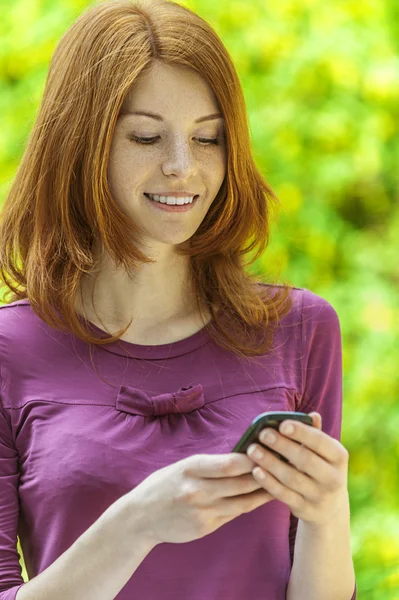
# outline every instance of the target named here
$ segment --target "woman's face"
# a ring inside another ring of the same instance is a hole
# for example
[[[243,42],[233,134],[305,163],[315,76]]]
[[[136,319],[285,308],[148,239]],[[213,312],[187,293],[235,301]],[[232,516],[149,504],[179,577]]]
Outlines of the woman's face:
[[[154,63],[149,71],[136,82],[121,108],[112,142],[108,172],[109,183],[114,196],[121,207],[145,232],[146,242],[174,245],[183,243],[195,233],[220,189],[226,173],[226,156],[223,119],[213,117],[220,112],[215,96],[210,87],[194,70]],[[194,203],[169,211],[161,209],[167,205],[150,199],[144,194],[170,196],[177,192],[184,192],[184,196],[196,196]],[[139,111],[153,114],[157,117],[132,114]],[[150,138],[147,142],[137,138]]]

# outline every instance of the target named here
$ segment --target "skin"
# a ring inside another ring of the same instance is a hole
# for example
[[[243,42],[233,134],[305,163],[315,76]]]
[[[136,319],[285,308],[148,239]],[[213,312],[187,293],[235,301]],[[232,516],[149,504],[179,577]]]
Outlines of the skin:
[[[259,436],[261,442],[286,457],[291,464],[285,463],[258,444],[251,445],[246,452],[256,465],[252,472],[254,477],[266,491],[289,506],[293,515],[305,522],[316,526],[330,523],[334,514],[342,509],[347,499],[348,460],[349,454],[345,447],[338,441],[322,431],[322,421],[320,413],[312,412],[313,428],[301,423],[288,420],[281,424],[278,432],[268,428],[263,429]],[[269,442],[265,437],[269,433],[275,436],[274,443]],[[292,434],[284,433],[288,425],[292,425],[294,429]],[[259,458],[253,454],[256,450],[262,454]]]
[[[281,424],[278,432],[266,427],[259,434],[260,441],[289,460],[290,464],[285,463],[258,444],[250,445],[246,454],[254,463],[252,473],[255,480],[274,498],[286,504],[293,515],[299,519],[295,545],[294,561],[286,594],[287,600],[350,600],[355,584],[355,575],[350,542],[350,507],[348,489],[348,475],[349,453],[341,443],[322,431],[322,418],[318,412],[310,412],[314,427],[288,420]],[[265,438],[268,433],[275,435],[273,444]],[[293,431],[288,433],[286,427],[293,426]],[[255,457],[254,450],[260,451],[260,456]]]
[[[123,103],[113,136],[108,169],[109,184],[116,200],[121,207],[144,232],[144,242],[140,249],[157,262],[143,265],[130,278],[124,271],[116,269],[109,256],[103,252],[100,272],[96,281],[93,307],[90,300],[93,281],[86,278],[82,283],[85,311],[88,319],[95,324],[112,332],[126,325],[133,316],[134,322],[122,339],[143,344],[169,343],[188,336],[204,326],[197,319],[193,290],[188,288],[189,264],[187,258],[177,256],[175,248],[188,242],[203,221],[223,182],[226,172],[226,155],[224,137],[224,122],[222,118],[195,123],[198,118],[221,112],[212,90],[199,74],[187,68],[154,63],[149,71],[136,82]],[[196,204],[189,212],[174,213],[163,211],[155,207],[144,197],[143,192],[155,193],[165,191],[187,191],[201,195]],[[139,110],[162,115],[162,121],[145,116],[127,114]],[[155,143],[139,143],[134,137],[156,137]],[[217,138],[217,145],[202,141]],[[76,308],[81,312],[80,300]]]

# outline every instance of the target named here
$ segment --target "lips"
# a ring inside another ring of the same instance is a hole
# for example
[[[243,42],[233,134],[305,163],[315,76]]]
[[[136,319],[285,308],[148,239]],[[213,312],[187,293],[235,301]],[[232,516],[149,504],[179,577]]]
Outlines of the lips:
[[[147,194],[143,193],[144,196],[149,200],[149,204],[157,211],[159,210],[163,211],[179,213],[191,211],[194,206],[196,206],[196,202],[198,201],[199,197],[198,195],[190,202],[182,204],[177,204],[173,203],[173,204],[164,203],[151,199]]]

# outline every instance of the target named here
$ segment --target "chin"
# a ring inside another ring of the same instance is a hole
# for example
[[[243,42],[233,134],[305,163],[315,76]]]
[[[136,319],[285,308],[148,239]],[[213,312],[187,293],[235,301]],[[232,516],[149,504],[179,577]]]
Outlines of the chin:
[[[182,248],[189,247],[190,240],[192,236],[165,236],[148,235],[146,239],[146,243],[148,244],[148,247],[152,247],[156,245],[170,246],[174,246]]]

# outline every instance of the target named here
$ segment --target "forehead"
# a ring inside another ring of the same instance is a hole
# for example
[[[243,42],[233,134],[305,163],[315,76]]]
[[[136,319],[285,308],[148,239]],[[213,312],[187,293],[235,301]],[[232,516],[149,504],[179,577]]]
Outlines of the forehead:
[[[191,115],[195,118],[206,114],[219,112],[219,106],[214,92],[202,76],[192,69],[186,67],[166,65],[161,63],[154,63],[147,71],[140,76],[132,86],[121,108],[121,113],[130,111],[141,110],[162,114],[166,117],[175,115],[176,116],[187,117]]]

